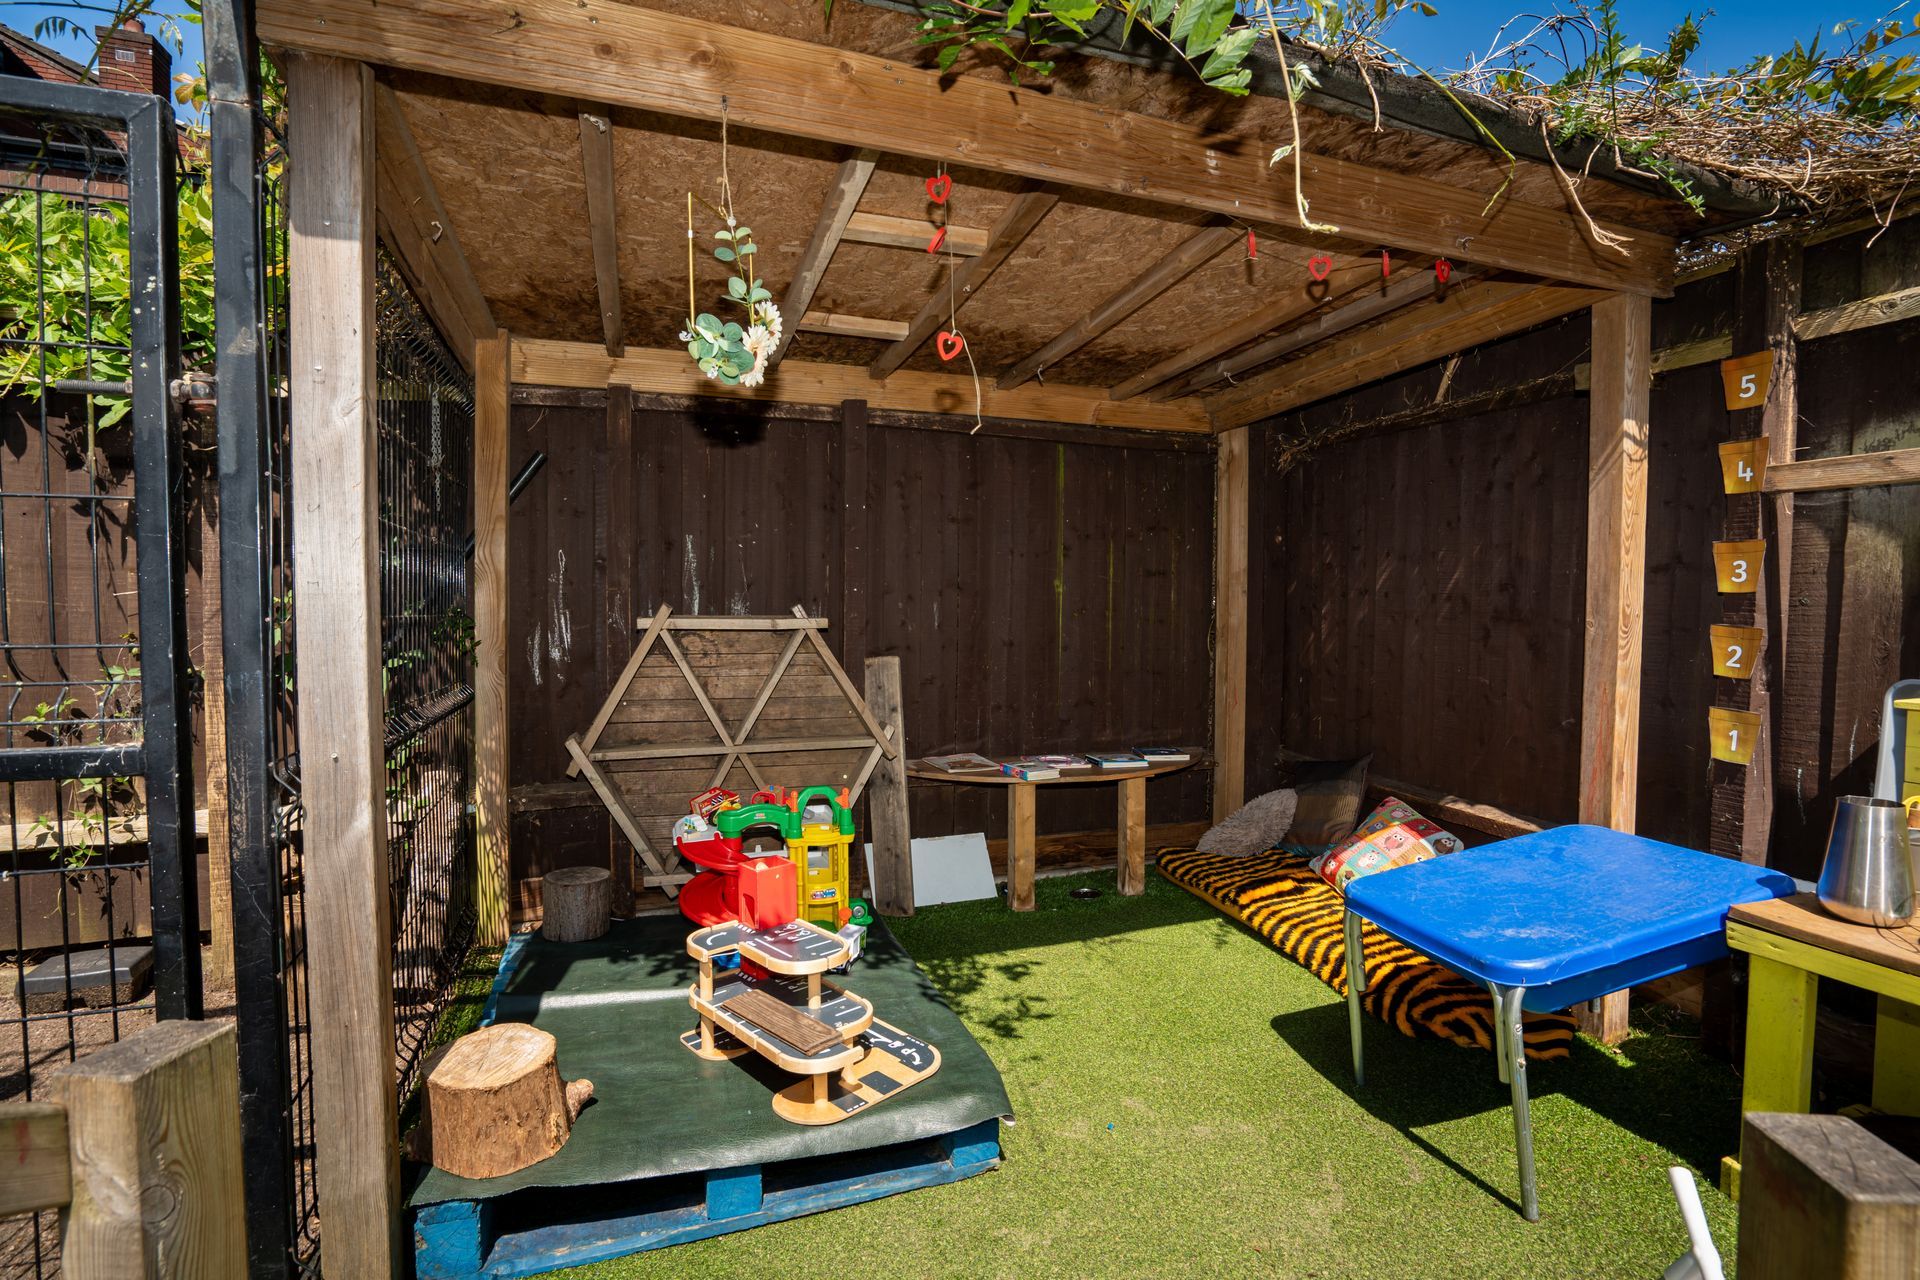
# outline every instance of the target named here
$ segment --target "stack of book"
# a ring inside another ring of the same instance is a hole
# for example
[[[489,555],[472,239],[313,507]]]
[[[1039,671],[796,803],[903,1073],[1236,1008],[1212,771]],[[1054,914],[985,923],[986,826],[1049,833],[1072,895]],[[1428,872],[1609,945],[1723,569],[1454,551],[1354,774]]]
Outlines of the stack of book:
[[[1001,767],[999,763],[976,753],[959,753],[950,755],[925,757],[924,762],[929,767],[950,773],[998,773]]]

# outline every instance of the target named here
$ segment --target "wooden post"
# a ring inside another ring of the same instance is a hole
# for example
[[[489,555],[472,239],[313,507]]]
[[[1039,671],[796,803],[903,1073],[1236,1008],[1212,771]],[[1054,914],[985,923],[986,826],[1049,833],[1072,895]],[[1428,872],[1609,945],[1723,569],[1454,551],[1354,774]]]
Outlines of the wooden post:
[[[1839,1115],[1749,1114],[1744,1122],[1737,1271],[1742,1280],[1790,1280],[1818,1276],[1832,1280],[1910,1280],[1920,1273],[1920,1166],[1851,1119]]]
[[[881,914],[897,916],[914,915],[914,891],[904,729],[901,663],[898,655],[882,655],[865,659],[865,696],[871,710],[884,727],[890,730],[898,752],[891,760],[883,755],[878,761],[867,792],[869,804],[869,833],[873,848],[873,908]]]
[[[231,990],[234,985],[233,922],[227,795],[226,733],[218,474],[213,449],[217,436],[209,416],[202,435],[209,461],[203,472],[200,493],[200,615],[198,664],[202,674],[202,728],[205,768],[206,831],[209,892],[209,946],[203,969],[203,980],[209,989]]]
[[[213,1022],[161,1022],[63,1068],[51,1077],[53,1097],[66,1107],[71,1159],[71,1202],[62,1215],[61,1272],[73,1280],[245,1275],[247,1270],[236,1035],[230,1019]]]
[[[1029,783],[1014,783],[1006,786],[1009,802],[1008,840],[1008,905],[1015,911],[1030,911],[1034,909],[1034,881],[1036,846],[1036,785]]]
[[[1585,662],[1583,679],[1580,806],[1580,821],[1631,832],[1635,827],[1645,566],[1651,308],[1647,297],[1615,294],[1592,308],[1592,373],[1590,415]],[[1618,992],[1594,1001],[1581,1017],[1583,1028],[1609,1044],[1626,1035],[1627,993]]]
[[[509,432],[510,414],[509,337],[501,330],[475,344],[475,435],[473,488],[476,532],[473,594],[475,613],[475,780],[478,940],[482,946],[503,947],[507,939],[510,828],[508,754],[507,571]]]
[[[833,619],[842,666],[849,674],[864,672],[867,645],[869,573],[867,547],[868,403],[863,400],[848,400],[842,403],[841,506],[841,533],[842,543],[839,610]]]
[[[373,1280],[398,1274],[400,1209],[393,1037],[392,956],[386,840],[374,359],[372,75],[361,63],[294,54],[288,60],[291,145],[301,159],[292,172],[289,233],[291,292],[291,398],[298,415],[292,458],[296,597],[300,603],[297,651],[304,828],[303,832],[317,1188],[326,1216],[328,1269]]]
[[[596,488],[596,498],[603,503],[595,512],[595,539],[603,557],[603,572],[606,585],[605,616],[602,620],[602,652],[613,657],[628,652],[634,643],[637,619],[634,592],[638,582],[635,552],[638,540],[633,449],[634,394],[625,384],[609,383],[605,419],[607,464]],[[615,822],[608,823],[609,868],[614,876],[612,913],[624,919],[633,912],[635,851]]]
[[[1118,781],[1116,878],[1118,892],[1124,896],[1138,896],[1144,892],[1145,877],[1146,805],[1146,778],[1121,776]]]
[[[1246,739],[1249,477],[1249,428],[1239,427],[1219,434],[1216,458],[1215,561],[1214,738],[1213,816],[1216,823],[1244,804]]]

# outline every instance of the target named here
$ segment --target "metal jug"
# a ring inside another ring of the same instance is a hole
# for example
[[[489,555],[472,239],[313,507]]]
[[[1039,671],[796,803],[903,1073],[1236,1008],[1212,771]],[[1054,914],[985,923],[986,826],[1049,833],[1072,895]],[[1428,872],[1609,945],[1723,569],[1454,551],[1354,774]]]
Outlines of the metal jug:
[[[1907,845],[1905,805],[1856,795],[1838,799],[1817,892],[1822,905],[1841,919],[1877,927],[1896,927],[1911,919],[1915,911],[1913,870]]]

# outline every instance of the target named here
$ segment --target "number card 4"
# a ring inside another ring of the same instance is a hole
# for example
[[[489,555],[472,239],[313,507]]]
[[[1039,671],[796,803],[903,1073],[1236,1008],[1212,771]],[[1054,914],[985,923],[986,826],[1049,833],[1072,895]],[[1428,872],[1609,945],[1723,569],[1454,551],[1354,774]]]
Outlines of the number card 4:
[[[1751,679],[1764,642],[1765,633],[1760,628],[1723,625],[1713,625],[1710,630],[1714,672],[1716,676],[1742,680]]]
[[[1709,711],[1709,727],[1712,759],[1743,766],[1751,764],[1761,721],[1759,714],[1752,712],[1712,706]]]
[[[1755,408],[1764,404],[1769,390],[1772,360],[1772,351],[1763,351],[1752,354],[1729,358],[1721,362],[1726,407],[1729,411]]]
[[[1718,592],[1729,594],[1753,593],[1757,591],[1766,544],[1764,540],[1730,542],[1715,542],[1713,546]]]
[[[1723,443],[1718,446],[1723,480],[1723,490],[1728,495],[1758,492],[1762,490],[1767,462],[1769,438],[1763,436],[1750,439]]]

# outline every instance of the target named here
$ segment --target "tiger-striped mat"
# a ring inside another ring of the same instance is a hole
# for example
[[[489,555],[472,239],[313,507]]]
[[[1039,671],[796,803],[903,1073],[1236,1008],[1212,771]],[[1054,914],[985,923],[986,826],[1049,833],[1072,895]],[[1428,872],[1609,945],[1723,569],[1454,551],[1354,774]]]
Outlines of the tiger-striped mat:
[[[1235,918],[1343,996],[1346,992],[1342,897],[1306,865],[1311,852],[1285,846],[1257,856],[1235,857],[1172,849],[1160,852],[1157,863],[1160,874]],[[1493,1007],[1489,992],[1366,923],[1362,927],[1369,980],[1362,1007],[1406,1035],[1434,1037],[1492,1051]],[[1527,1014],[1524,1026],[1528,1059],[1550,1060],[1567,1058],[1574,1033],[1574,1021],[1564,1014]]]

